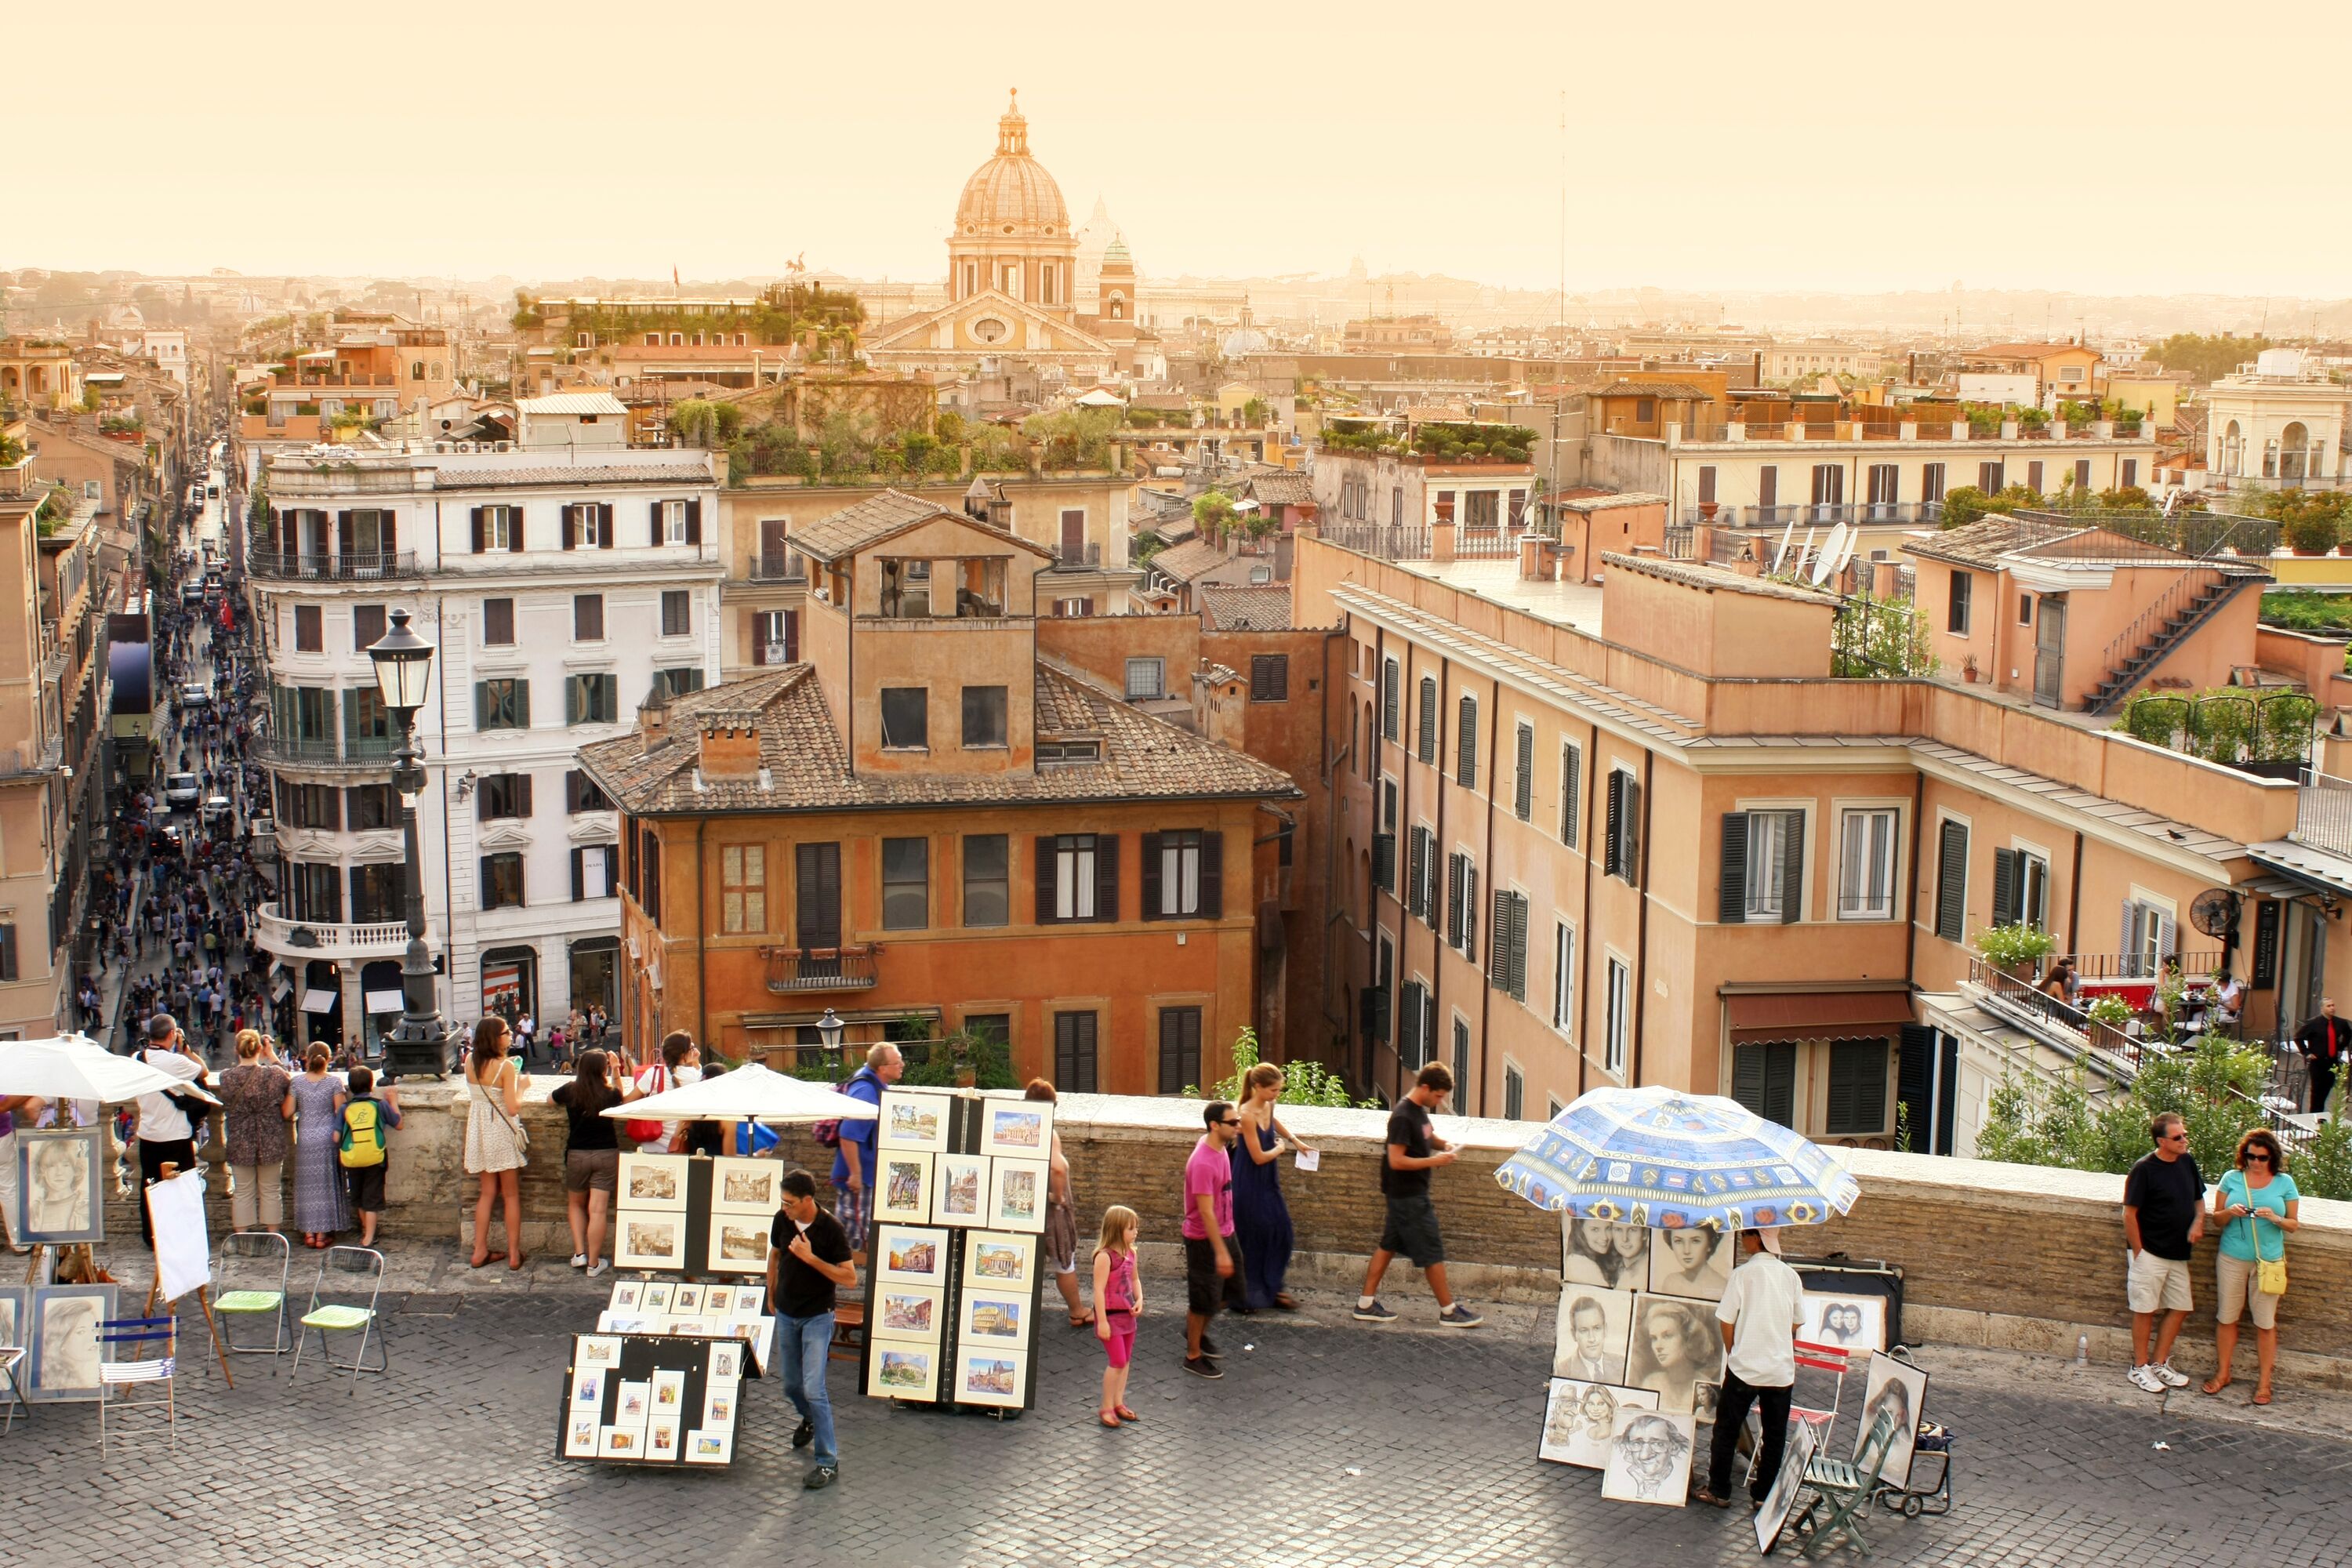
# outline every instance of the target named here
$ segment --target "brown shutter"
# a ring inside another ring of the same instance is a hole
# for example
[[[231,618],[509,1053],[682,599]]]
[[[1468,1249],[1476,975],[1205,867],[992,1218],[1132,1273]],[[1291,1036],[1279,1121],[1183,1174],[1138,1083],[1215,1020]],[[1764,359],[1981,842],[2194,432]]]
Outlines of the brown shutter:
[[[1202,843],[1199,873],[1199,915],[1205,919],[1220,918],[1222,914],[1223,835],[1219,832],[1207,832],[1202,835]]]
[[[1156,833],[1148,833],[1140,836],[1139,878],[1141,885],[1141,918],[1147,921],[1160,918],[1162,911],[1162,886],[1160,870],[1161,836]]]
[[[572,901],[578,902],[584,900],[584,847],[575,847],[571,850]]]
[[[650,521],[648,544],[659,547],[664,542],[663,501],[656,500],[650,503]]]
[[[523,773],[517,776],[517,816],[527,817],[533,814],[533,774]]]
[[[577,508],[566,505],[561,510],[561,548],[565,551],[573,551],[577,546]]]
[[[686,502],[687,543],[698,546],[701,543],[701,504],[699,499],[690,499]]]
[[[1118,856],[1119,837],[1116,835],[1098,835],[1096,839],[1097,863],[1097,922],[1115,922],[1120,918],[1118,908]]]
[[[1054,923],[1055,919],[1055,837],[1039,835],[1035,839],[1035,886],[1036,889],[1035,920],[1040,925]]]
[[[525,527],[523,515],[520,508],[509,508],[512,514],[510,520],[509,550],[513,552],[521,552],[524,548]]]
[[[355,553],[355,526],[353,513],[346,509],[337,513],[337,542],[339,554],[348,557]]]
[[[599,547],[606,549],[614,548],[615,544],[613,508],[609,503],[597,503],[599,525]]]
[[[486,552],[485,509],[478,506],[471,509],[471,552],[478,554]]]
[[[751,661],[754,667],[765,666],[768,642],[764,624],[764,612],[750,612],[747,624],[749,627],[751,657]]]
[[[581,770],[571,770],[565,773],[565,809],[567,816],[580,813],[581,787],[585,775]]]

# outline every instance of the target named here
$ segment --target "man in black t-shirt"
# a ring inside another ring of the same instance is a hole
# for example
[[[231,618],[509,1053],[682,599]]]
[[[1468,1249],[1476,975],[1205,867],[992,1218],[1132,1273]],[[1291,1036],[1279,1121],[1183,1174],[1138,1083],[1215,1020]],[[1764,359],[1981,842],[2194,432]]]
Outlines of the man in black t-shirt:
[[[807,1171],[795,1168],[782,1178],[782,1205],[772,1227],[772,1248],[767,1266],[768,1296],[773,1305],[784,1390],[802,1418],[791,1442],[795,1449],[814,1444],[816,1465],[803,1483],[810,1490],[830,1486],[837,1477],[838,1460],[826,1377],[837,1288],[854,1288],[856,1279],[848,1237],[838,1220],[817,1206],[815,1181]]]
[[[1382,1235],[1370,1263],[1362,1292],[1352,1314],[1358,1321],[1392,1322],[1398,1315],[1379,1300],[1376,1291],[1391,1258],[1401,1253],[1425,1272],[1440,1309],[1439,1324],[1464,1329],[1480,1324],[1484,1319],[1453,1300],[1446,1282],[1442,1239],[1429,1192],[1431,1169],[1453,1163],[1457,1151],[1432,1131],[1429,1112],[1443,1104],[1454,1086],[1451,1071],[1442,1063],[1431,1062],[1421,1068],[1412,1090],[1396,1103],[1389,1120],[1380,1181],[1387,1206]]]
[[[2129,1375],[2135,1385],[2151,1394],[2185,1386],[2189,1380],[2168,1366],[2169,1352],[2192,1305],[2189,1264],[2192,1246],[2201,1237],[2204,1195],[2201,1176],[2189,1151],[2185,1125],[2178,1112],[2158,1114],[2150,1125],[2155,1152],[2137,1162],[2126,1177],[2123,1211],[2129,1252],[2127,1295],[2133,1319],[2134,1366]],[[2151,1357],[2149,1341],[2159,1310],[2164,1315]]]

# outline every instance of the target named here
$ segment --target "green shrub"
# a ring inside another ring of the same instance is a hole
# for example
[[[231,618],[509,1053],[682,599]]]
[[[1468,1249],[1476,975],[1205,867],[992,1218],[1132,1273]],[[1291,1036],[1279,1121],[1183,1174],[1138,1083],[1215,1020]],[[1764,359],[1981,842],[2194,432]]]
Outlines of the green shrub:
[[[1277,1102],[1344,1108],[1385,1109],[1385,1102],[1376,1097],[1359,1101],[1349,1098],[1341,1078],[1321,1064],[1307,1059],[1280,1063],[1285,1083]],[[1238,1101],[1242,1081],[1261,1058],[1261,1047],[1254,1027],[1244,1026],[1232,1048],[1233,1072],[1203,1092],[1196,1086],[1187,1085],[1182,1093],[1188,1098]]]
[[[2021,975],[2028,973],[2054,950],[2054,940],[2050,933],[2028,922],[2021,921],[1980,930],[1974,935],[1973,943],[1984,958],[2002,969]]]

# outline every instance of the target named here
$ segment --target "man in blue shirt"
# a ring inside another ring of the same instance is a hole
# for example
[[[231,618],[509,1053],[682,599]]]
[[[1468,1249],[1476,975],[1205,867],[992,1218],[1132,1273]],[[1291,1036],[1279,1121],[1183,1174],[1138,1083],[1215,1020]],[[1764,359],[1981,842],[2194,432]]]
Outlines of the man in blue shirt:
[[[867,1236],[872,1212],[871,1186],[877,1166],[878,1103],[884,1088],[898,1081],[904,1071],[903,1057],[896,1046],[884,1041],[870,1047],[865,1064],[842,1089],[843,1093],[877,1107],[877,1118],[840,1121],[832,1180],[838,1198],[836,1214],[855,1252],[863,1253],[867,1249]]]

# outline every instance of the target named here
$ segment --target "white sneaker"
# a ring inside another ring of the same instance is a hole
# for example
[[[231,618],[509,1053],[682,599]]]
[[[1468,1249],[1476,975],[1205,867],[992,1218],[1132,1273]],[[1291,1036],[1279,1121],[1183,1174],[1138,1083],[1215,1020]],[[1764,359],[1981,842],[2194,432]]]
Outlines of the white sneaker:
[[[2151,1365],[2142,1364],[2133,1368],[2129,1374],[2129,1379],[2135,1385],[2147,1392],[2159,1394],[2165,1392],[2165,1386]]]
[[[598,1277],[610,1269],[612,1265],[609,1260],[601,1258],[586,1269],[586,1276],[591,1279]]]
[[[2191,1380],[2175,1371],[2168,1362],[2155,1364],[2152,1369],[2156,1376],[2168,1387],[2179,1388],[2187,1386]]]

